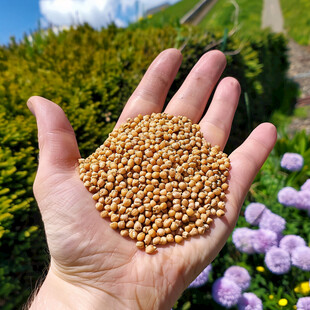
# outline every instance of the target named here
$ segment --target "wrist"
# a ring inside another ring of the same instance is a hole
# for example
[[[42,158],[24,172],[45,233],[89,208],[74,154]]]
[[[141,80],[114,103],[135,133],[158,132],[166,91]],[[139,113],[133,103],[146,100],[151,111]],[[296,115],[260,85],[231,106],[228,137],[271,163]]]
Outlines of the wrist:
[[[29,309],[31,310],[44,309],[48,310],[51,309],[64,309],[62,310],[71,309],[97,309],[92,304],[94,298],[89,292],[84,289],[70,283],[62,279],[53,272],[50,268],[45,279],[37,293],[34,297]]]
[[[100,285],[100,289],[96,287],[97,283],[89,284],[85,284],[74,281],[65,280],[60,273],[51,266],[41,286],[34,295],[30,304],[29,310],[36,310],[40,309],[51,310],[57,309],[68,310],[83,310],[122,309],[165,309],[172,308],[167,306],[167,297],[164,302],[160,297],[166,293],[160,294],[155,289],[147,286],[139,285],[138,294],[134,284],[128,288],[113,282],[105,282]]]

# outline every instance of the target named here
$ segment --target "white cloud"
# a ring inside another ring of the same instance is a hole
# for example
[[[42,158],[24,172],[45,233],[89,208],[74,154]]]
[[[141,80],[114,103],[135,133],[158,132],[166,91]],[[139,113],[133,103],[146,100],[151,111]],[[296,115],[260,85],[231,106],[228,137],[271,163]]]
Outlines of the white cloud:
[[[82,24],[86,22],[96,28],[107,25],[112,22],[119,26],[125,26],[129,23],[137,19],[142,13],[151,8],[168,2],[171,4],[180,0],[97,0],[40,0],[40,9],[45,21],[57,26]]]

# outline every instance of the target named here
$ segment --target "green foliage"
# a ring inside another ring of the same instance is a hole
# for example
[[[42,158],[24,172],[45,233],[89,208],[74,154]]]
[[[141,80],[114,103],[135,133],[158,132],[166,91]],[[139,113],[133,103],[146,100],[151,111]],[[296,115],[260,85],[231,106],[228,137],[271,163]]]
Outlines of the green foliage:
[[[284,17],[284,21],[285,27],[288,32],[288,35],[294,39],[298,43],[302,45],[310,45],[310,2],[307,0],[296,0],[298,1],[280,0],[282,11]]]
[[[36,152],[31,141],[35,141],[35,125],[32,119],[30,123],[23,115],[19,115],[14,118],[10,118],[2,112],[0,114],[0,138],[1,142],[0,155],[0,272],[0,292],[1,300],[8,300],[14,296],[14,303],[6,304],[3,309],[15,309],[14,304],[19,304],[25,300],[34,286],[36,278],[41,274],[45,255],[44,237],[39,229],[38,213],[37,212],[32,192],[32,185],[36,168]]]
[[[286,74],[288,67],[286,40],[282,35],[273,34],[268,31],[259,32],[247,43],[243,42],[241,52],[235,56],[228,57],[228,65],[225,74],[235,76],[241,84],[242,91],[240,101],[234,121],[231,139],[232,144],[236,146],[244,139],[251,129],[255,128],[260,123],[270,119],[271,115],[276,111],[281,111],[282,114],[287,115],[292,111],[298,91],[297,85],[291,81],[287,79]],[[228,51],[237,50],[240,42],[236,41],[235,45],[232,47],[229,39],[227,49]],[[246,66],[247,70],[242,70],[242,66]],[[236,137],[241,138],[236,141]]]
[[[218,48],[222,46],[215,44],[224,33],[207,34],[200,29],[187,26],[156,28],[155,27],[119,29],[112,25],[97,32],[86,24],[55,35],[51,30],[45,31],[41,30],[32,34],[32,40],[26,38],[18,45],[13,39],[8,47],[0,47],[0,137],[1,141],[0,156],[1,167],[0,178],[0,302],[4,310],[16,309],[23,303],[34,287],[37,278],[48,263],[46,247],[40,216],[32,192],[32,185],[37,165],[37,144],[35,120],[26,107],[26,100],[33,95],[41,95],[59,104],[65,111],[76,133],[82,157],[88,156],[97,146],[101,145],[113,127],[125,103],[139,82],[150,63],[160,51],[166,48],[185,46],[183,50],[184,61],[168,96],[170,99],[200,56],[213,45]],[[287,66],[285,41],[283,37],[267,33],[252,42],[244,43],[240,52],[228,57],[228,68],[223,75],[232,75],[239,79],[243,90],[248,93],[250,112],[246,110],[243,98],[236,114],[233,133],[228,149],[234,148],[248,133],[248,116],[251,112],[252,127],[258,122],[268,120],[271,113],[280,104],[267,96],[284,90],[278,86],[286,84],[285,71]],[[241,43],[238,38],[232,37],[227,40],[225,51],[236,51]],[[264,81],[265,69],[272,75],[268,81]],[[234,250],[229,262],[236,258],[241,255]],[[213,304],[209,294],[203,299]],[[225,271],[219,262],[218,273]],[[286,96],[291,99],[292,92]],[[266,66],[272,64],[272,70]],[[231,249],[231,242],[226,247]]]
[[[260,31],[261,25],[261,18],[263,2],[262,0],[251,1],[245,0],[236,0],[236,2],[238,9],[234,6],[233,1],[227,0],[218,0],[215,4],[210,11],[200,23],[199,26],[205,29],[212,30],[210,31],[219,30],[223,31],[226,27],[230,30],[234,28],[235,24],[238,24],[238,27],[240,27],[239,34],[245,37],[252,37],[256,33]]]

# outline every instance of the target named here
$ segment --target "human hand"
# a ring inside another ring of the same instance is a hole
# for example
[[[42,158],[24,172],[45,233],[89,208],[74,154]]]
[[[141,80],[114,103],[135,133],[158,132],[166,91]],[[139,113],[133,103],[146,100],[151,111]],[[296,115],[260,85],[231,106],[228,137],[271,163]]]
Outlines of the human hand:
[[[34,191],[44,223],[51,261],[47,276],[32,304],[30,309],[170,309],[180,295],[194,279],[216,256],[224,245],[234,227],[246,194],[256,174],[267,157],[276,140],[276,131],[273,125],[266,123],[257,127],[242,145],[230,155],[231,164],[230,177],[225,216],[216,219],[206,235],[193,238],[181,245],[175,244],[161,247],[156,255],[148,255],[143,251],[138,250],[134,242],[126,239],[110,228],[108,220],[103,220],[95,207],[95,201],[79,179],[78,162],[80,155],[73,130],[62,109],[54,103],[39,97],[31,97],[27,104],[37,119],[40,154],[38,171],[34,186]],[[227,141],[240,93],[239,83],[233,78],[225,78],[218,85],[207,113],[203,115],[208,99],[223,71],[226,63],[225,57],[220,51],[211,51],[201,57],[167,107],[165,112],[174,115],[185,115],[195,123],[199,123],[205,139],[213,145],[218,145],[223,149]],[[162,111],[166,96],[181,63],[181,55],[178,50],[170,49],[161,53],[153,62],[126,105],[117,123],[116,128],[128,118]]]

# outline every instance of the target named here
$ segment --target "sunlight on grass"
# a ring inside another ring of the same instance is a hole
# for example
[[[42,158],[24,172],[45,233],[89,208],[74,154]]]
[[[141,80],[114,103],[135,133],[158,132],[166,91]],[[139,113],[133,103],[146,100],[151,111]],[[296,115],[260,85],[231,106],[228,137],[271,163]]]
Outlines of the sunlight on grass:
[[[296,42],[302,45],[309,45],[310,43],[310,0],[299,0],[295,1],[281,0],[281,6],[284,18],[285,28],[288,32],[289,36],[293,38]]]

